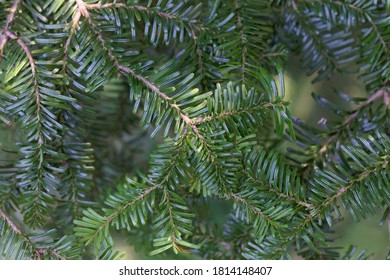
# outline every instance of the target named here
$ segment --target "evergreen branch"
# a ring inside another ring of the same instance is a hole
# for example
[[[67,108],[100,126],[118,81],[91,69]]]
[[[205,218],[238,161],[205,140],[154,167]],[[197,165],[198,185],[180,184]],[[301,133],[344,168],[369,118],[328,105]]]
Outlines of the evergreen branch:
[[[15,234],[21,238],[26,245],[32,249],[32,255],[29,257],[32,259],[36,259],[37,255],[43,256],[47,254],[53,255],[54,256],[58,259],[63,260],[67,259],[66,257],[61,254],[60,253],[60,252],[56,250],[51,248],[47,248],[37,247],[37,244],[30,239],[16,224],[1,208],[0,210],[0,218],[1,218],[5,221]],[[2,231],[0,234],[1,239],[1,235]]]
[[[45,255],[49,254],[54,256],[59,260],[66,260],[67,258],[58,253],[56,250],[50,249],[34,248],[33,253],[33,260],[40,260],[44,259]]]
[[[127,209],[136,203],[144,199],[152,192],[156,189],[161,187],[161,184],[157,184],[148,188],[142,193],[139,196],[128,202],[120,208],[115,211],[114,213],[107,217],[106,222],[107,225],[109,223],[120,214],[124,212]],[[102,230],[105,225],[103,225],[98,229],[101,230]]]
[[[12,229],[15,233],[21,236],[25,237],[21,230],[19,228],[5,212],[1,209],[0,210],[0,217],[2,217]]]
[[[235,0],[234,3],[236,11],[237,17],[237,24],[240,29],[240,36],[242,48],[241,61],[241,72],[242,78],[241,76],[242,82],[244,85],[245,83],[246,61],[246,55],[247,51],[246,44],[247,38],[246,38],[243,26],[244,26],[242,21],[240,7],[238,1],[239,0]]]
[[[102,33],[98,29],[95,23],[94,24],[88,10],[88,5],[83,2],[83,0],[76,0],[80,13],[85,17],[92,28],[93,32],[97,35],[99,41],[111,60],[113,61],[115,66],[121,74],[129,74],[137,80],[141,81],[144,86],[153,92],[157,93],[170,107],[176,110],[181,119],[188,125],[192,127],[198,136],[200,135],[196,128],[192,124],[191,120],[188,116],[183,113],[178,104],[174,104],[170,102],[171,98],[165,93],[161,91],[158,87],[145,77],[136,73],[134,70],[129,67],[125,66],[120,63],[118,59],[107,46]]]
[[[6,19],[6,20],[5,24],[0,33],[0,62],[3,55],[3,51],[6,44],[10,35],[9,32],[10,32],[9,27],[12,22],[13,22],[20,0],[14,0],[9,13]]]
[[[229,109],[221,113],[216,115],[212,115],[204,117],[200,117],[193,120],[192,119],[192,124],[196,125],[196,126],[204,123],[211,122],[216,120],[221,119],[235,115],[239,115],[247,113],[255,113],[262,109],[265,109],[271,107],[284,106],[288,106],[289,102],[285,100],[279,100],[275,102],[264,103],[258,104],[254,104],[238,110],[232,110],[233,108],[230,111]]]
[[[369,97],[366,101],[361,104],[355,109],[353,113],[349,115],[343,120],[341,125],[337,127],[335,132],[325,140],[324,144],[318,148],[318,152],[317,157],[320,156],[326,152],[329,146],[330,145],[338,140],[343,131],[348,128],[359,115],[360,112],[365,109],[373,103],[373,102],[383,98],[385,103],[390,93],[389,89],[385,87],[384,87],[380,89],[375,93]]]
[[[293,239],[302,234],[302,230],[303,230],[311,223],[322,216],[326,208],[333,203],[339,198],[347,195],[355,186],[358,187],[360,183],[379,173],[380,170],[387,170],[390,158],[387,154],[379,161],[374,164],[371,169],[365,169],[361,171],[359,175],[355,175],[356,179],[353,179],[345,183],[344,185],[338,186],[336,191],[331,195],[326,198],[322,203],[315,205],[310,210],[310,212],[302,222],[295,226],[293,231],[288,233],[288,236],[281,240],[277,247],[278,247],[274,252],[273,257],[277,256],[278,252],[284,251],[286,247],[290,242]]]
[[[267,215],[263,212],[257,207],[244,198],[238,194],[231,192],[227,194],[234,200],[244,205],[250,209],[255,215],[265,219],[268,223],[273,224],[274,224],[273,220]]]
[[[376,163],[372,166],[369,166],[373,169],[366,169],[360,173],[358,177],[357,178],[350,181],[344,186],[343,186],[337,190],[337,192],[333,195],[324,200],[321,204],[316,206],[312,211],[312,212],[316,212],[321,213],[322,209],[326,207],[335,201],[340,197],[346,194],[352,188],[357,185],[361,182],[373,175],[378,174],[381,169],[386,170],[387,170],[388,164],[389,164],[390,156],[388,155],[387,155],[383,157],[383,160]]]
[[[139,12],[144,12],[150,15],[157,15],[165,19],[170,20],[176,20],[176,21],[188,24],[191,28],[196,27],[201,30],[208,30],[208,28],[200,23],[196,21],[186,20],[179,17],[173,14],[154,9],[151,9],[148,7],[140,5],[130,5],[122,3],[107,3],[103,4],[97,3],[92,4],[88,3],[85,3],[85,7],[88,9],[93,10],[116,8],[120,8],[141,11]]]
[[[337,1],[333,1],[329,3],[337,5],[344,7],[347,6],[352,9],[356,11],[360,14],[364,16],[364,17],[369,23],[372,27],[380,41],[386,54],[390,53],[389,52],[389,47],[378,28],[378,27],[372,19],[370,15],[362,8],[357,6],[350,2],[346,3],[341,2]]]
[[[192,38],[194,41],[196,49],[196,53],[198,57],[198,64],[200,68],[201,73],[205,73],[206,71],[203,61],[202,51],[201,49],[199,40],[197,36],[193,27],[191,26],[190,25],[191,35],[192,33]]]
[[[39,113],[41,109],[41,104],[40,95],[37,76],[36,75],[36,68],[33,56],[28,46],[19,38],[14,34],[11,32],[7,31],[6,34],[10,38],[17,41],[17,42],[24,51],[29,61],[31,69],[31,72],[33,76],[34,86],[35,100],[37,108],[37,118],[39,121]],[[39,132],[38,140],[39,144],[43,144],[42,132]],[[40,128],[37,130],[41,131],[41,129]],[[41,125],[39,122],[39,128]]]
[[[182,247],[197,248],[198,246],[187,242],[182,239],[181,235],[184,233],[188,234],[190,233],[188,229],[184,227],[184,222],[187,227],[189,222],[190,223],[192,222],[188,219],[193,215],[181,211],[189,209],[182,203],[185,201],[179,201],[180,196],[173,197],[167,187],[164,187],[163,192],[164,190],[163,199],[161,203],[166,207],[168,216],[168,220],[165,219],[165,215],[158,215],[156,219],[155,224],[160,224],[161,230],[157,225],[155,229],[159,229],[158,236],[163,236],[154,240],[154,246],[158,248],[150,253],[152,255],[159,253],[168,249],[172,247],[174,252],[176,253],[181,252],[186,253],[190,252]],[[164,220],[163,224],[160,223]],[[163,212],[164,210],[160,211]]]
[[[104,231],[105,232],[110,223],[116,218],[125,212],[129,208],[148,197],[154,190],[161,187],[161,184],[157,184],[149,187],[137,196],[124,204],[119,209],[115,209],[109,216],[103,217],[99,216],[99,219],[96,224],[86,224],[87,222],[91,222],[91,218],[96,217],[97,213],[90,209],[87,211],[83,211],[85,217],[81,220],[75,220],[74,223],[78,226],[88,227],[94,230],[87,237],[85,234],[84,228],[75,228],[76,235],[80,236],[87,241],[87,244],[94,240],[98,240],[97,237],[101,235]]]
[[[291,0],[291,5],[293,8],[294,13],[298,16],[299,23],[304,27],[306,32],[313,38],[314,38],[313,43],[317,46],[315,47],[322,51],[322,55],[324,56],[328,63],[334,67],[335,63],[335,58],[334,58],[323,48],[324,46],[320,42],[322,38],[320,37],[320,33],[316,32],[312,30],[310,25],[305,21],[305,17],[298,8],[295,2],[295,0]]]
[[[77,9],[71,22],[71,29],[67,39],[64,46],[64,56],[63,60],[64,60],[63,66],[62,70],[63,68],[64,75],[66,72],[68,63],[69,55],[69,49],[72,39],[76,32],[77,27],[81,18],[81,10]]]
[[[274,193],[278,195],[278,197],[282,198],[295,203],[309,209],[313,209],[315,206],[316,205],[297,199],[297,198],[284,193],[279,190],[271,185],[272,184],[268,184],[269,190],[269,191]],[[264,182],[252,176],[249,172],[244,169],[243,168],[242,172],[244,175],[257,184],[262,185],[264,184]]]

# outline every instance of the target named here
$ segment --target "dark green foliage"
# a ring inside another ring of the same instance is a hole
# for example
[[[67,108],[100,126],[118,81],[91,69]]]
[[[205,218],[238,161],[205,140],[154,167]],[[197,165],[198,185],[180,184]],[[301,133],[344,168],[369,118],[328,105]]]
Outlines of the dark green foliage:
[[[1,259],[118,259],[124,256],[115,246],[113,233],[129,237],[130,244],[146,254],[189,253],[208,259],[291,259],[291,251],[306,259],[365,259],[371,257],[363,251],[356,254],[356,247],[338,248],[333,246],[332,227],[342,219],[342,206],[358,221],[379,212],[389,215],[390,195],[389,151],[390,9],[389,1],[228,0],[179,1],[7,0],[0,2],[0,128],[14,140],[13,145],[0,145],[0,245]],[[317,128],[291,116],[285,95],[284,72],[288,53],[298,54],[308,75],[316,74],[314,81],[325,80],[338,73],[357,73],[365,83],[367,96],[360,98],[335,90],[346,106],[337,105],[313,92],[313,99],[336,115],[333,120],[321,119]],[[148,135],[160,142],[149,156],[149,163],[145,165],[143,157],[153,144],[145,140]]]

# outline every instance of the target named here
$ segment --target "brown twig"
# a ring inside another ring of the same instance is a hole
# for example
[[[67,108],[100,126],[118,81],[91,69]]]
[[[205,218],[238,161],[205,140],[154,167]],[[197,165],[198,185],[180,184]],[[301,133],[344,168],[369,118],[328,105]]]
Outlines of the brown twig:
[[[287,237],[283,239],[280,245],[276,250],[275,255],[278,251],[282,251],[292,239],[299,235],[301,230],[309,223],[319,217],[322,213],[322,209],[328,206],[333,202],[343,195],[347,193],[353,186],[362,181],[371,175],[377,173],[379,169],[387,169],[389,161],[388,155],[384,160],[376,164],[374,169],[370,170],[364,170],[357,179],[351,181],[346,183],[346,185],[342,186],[335,194],[329,197],[322,203],[317,205],[311,209],[310,214],[308,214],[305,220],[297,226],[295,230]]]
[[[158,87],[145,77],[136,73],[134,70],[129,67],[122,65],[117,58],[112,52],[110,48],[107,46],[102,33],[97,27],[95,23],[93,22],[88,10],[88,8],[98,7],[97,6],[84,3],[82,0],[76,0],[80,14],[86,18],[93,31],[97,36],[100,43],[107,53],[110,59],[113,61],[116,68],[120,73],[125,74],[129,74],[136,79],[140,81],[149,89],[157,94],[172,108],[177,111],[180,118],[189,126],[193,129],[197,136],[203,139],[200,134],[192,119],[185,114],[184,114],[179,105],[170,102],[171,98],[165,93],[161,91]]]
[[[245,84],[245,80],[246,64],[246,55],[247,51],[246,46],[246,40],[247,40],[243,29],[243,25],[240,11],[240,7],[237,0],[235,0],[235,7],[237,15],[237,24],[240,29],[240,35],[242,47],[241,62],[241,69],[242,79],[242,83]]]
[[[343,129],[351,124],[359,115],[360,111],[367,107],[369,105],[373,102],[383,97],[384,98],[384,102],[386,105],[386,98],[388,98],[389,93],[389,89],[384,87],[383,87],[376,92],[372,95],[364,102],[351,114],[345,118],[341,125],[337,128],[337,132],[326,139],[324,143],[319,150],[318,154],[319,156],[324,153],[325,153],[329,145],[338,139],[339,136]]]
[[[37,115],[39,115],[41,108],[41,99],[40,95],[39,88],[38,80],[36,76],[36,68],[34,59],[32,55],[31,51],[24,41],[21,39],[15,34],[9,31],[8,31],[4,34],[9,38],[16,41],[18,43],[25,53],[29,61],[29,63],[31,70],[33,78],[34,88],[35,99],[37,108]],[[39,132],[38,139],[38,143],[41,144],[43,143],[43,137],[42,132]]]
[[[270,185],[269,187],[269,191],[275,193],[280,197],[297,204],[305,207],[309,209],[312,209],[316,206],[315,205],[304,201],[302,201],[294,197],[288,195],[274,188]],[[263,184],[263,182],[253,177],[248,171],[244,170],[241,172],[251,180],[258,184]]]
[[[272,219],[255,206],[251,204],[246,200],[239,195],[232,192],[231,191],[228,195],[231,197],[235,200],[245,205],[249,208],[251,209],[251,210],[254,214],[263,218],[269,222],[271,224],[273,223]]]
[[[2,57],[5,46],[9,38],[9,37],[7,34],[8,31],[9,33],[9,27],[12,22],[14,19],[17,8],[19,4],[20,0],[14,0],[12,5],[10,9],[10,12],[7,17],[6,20],[5,24],[2,30],[2,32],[0,32],[0,58]]]
[[[24,236],[22,232],[19,228],[5,212],[1,209],[0,210],[0,218],[1,216],[12,229],[15,233],[19,235]]]

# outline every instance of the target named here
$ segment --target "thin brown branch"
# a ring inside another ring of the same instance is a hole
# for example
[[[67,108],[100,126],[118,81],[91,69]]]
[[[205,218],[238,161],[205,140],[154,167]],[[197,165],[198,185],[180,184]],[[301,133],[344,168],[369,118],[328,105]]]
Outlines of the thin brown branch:
[[[36,69],[35,62],[30,49],[23,40],[13,33],[9,31],[8,31],[4,34],[9,38],[16,41],[18,43],[25,53],[29,61],[29,63],[33,77],[34,88],[35,100],[37,108],[37,115],[39,115],[41,108],[41,103],[38,80],[36,76]],[[39,132],[38,141],[39,145],[43,143],[43,136],[41,132]],[[41,124],[38,125],[41,126]]]
[[[284,249],[291,240],[295,238],[300,234],[301,230],[305,228],[305,226],[316,219],[322,215],[322,210],[340,197],[344,195],[354,187],[358,183],[364,180],[373,174],[377,174],[379,169],[384,169],[388,168],[389,156],[386,156],[383,161],[377,163],[372,170],[365,170],[360,174],[358,178],[349,182],[337,190],[334,195],[330,196],[322,203],[317,205],[311,209],[310,214],[307,215],[306,219],[295,228],[293,232],[289,234],[289,236],[283,239],[280,245],[276,250],[275,254],[280,251],[284,250]]]
[[[237,15],[237,24],[240,29],[240,35],[242,47],[241,62],[241,69],[242,79],[242,83],[245,84],[245,80],[246,64],[246,55],[247,51],[246,46],[246,42],[247,40],[243,29],[243,25],[240,11],[240,7],[238,2],[239,1],[235,0],[235,7]]]
[[[28,236],[22,232],[22,231],[2,209],[0,209],[0,217],[2,217],[12,230],[18,235],[24,239],[24,240],[29,246],[34,247],[34,244]],[[49,253],[59,259],[63,260],[67,259],[65,257],[60,254],[56,250],[52,249],[35,248],[33,251],[33,258],[35,258],[38,252],[40,256],[44,256],[45,254]]]
[[[5,46],[9,38],[9,36],[5,33],[9,32],[9,27],[10,25],[13,21],[15,17],[15,14],[17,10],[20,0],[14,0],[9,13],[6,19],[5,24],[0,33],[0,58],[2,57]]]
[[[5,212],[1,209],[0,210],[0,218],[1,216],[12,229],[15,233],[19,235],[24,236],[22,232],[19,228]]]
[[[81,0],[76,0],[78,6],[81,14],[87,19],[90,26],[92,30],[97,36],[100,43],[103,48],[107,53],[110,59],[113,61],[116,68],[120,73],[125,74],[129,74],[136,79],[140,81],[149,89],[157,94],[172,108],[177,111],[180,118],[188,125],[192,128],[199,138],[203,139],[200,134],[198,130],[191,119],[186,115],[185,115],[177,104],[173,104],[170,102],[171,98],[166,94],[159,89],[158,87],[145,77],[136,73],[134,70],[129,67],[122,65],[117,58],[112,52],[110,48],[107,46],[102,33],[93,21],[89,13],[87,8],[91,8],[91,5],[88,5]]]
[[[107,53],[109,57],[114,63],[115,67],[117,68],[119,72],[127,74],[131,74],[135,78],[140,81],[148,88],[159,95],[163,100],[167,101],[171,99],[169,96],[164,93],[155,85],[152,82],[142,75],[136,74],[134,70],[126,66],[120,64],[120,63],[116,56],[112,53],[111,49],[107,46],[102,33],[97,27],[95,23],[93,22],[91,17],[87,8],[92,6],[86,4],[81,0],[76,0],[80,13],[80,14],[86,18],[93,31],[97,37],[103,48]],[[169,103],[171,106],[173,105]],[[178,108],[177,106],[174,108]]]
[[[81,11],[79,10],[77,10],[74,15],[74,17],[72,20],[72,24],[71,28],[70,33],[66,41],[64,48],[64,57],[63,72],[66,73],[67,67],[67,62],[69,54],[69,47],[72,39],[75,33],[79,22],[81,17]]]
[[[161,184],[157,184],[152,186],[147,189],[136,198],[130,201],[121,207],[112,214],[108,216],[95,232],[91,238],[95,238],[107,225],[107,224],[111,223],[113,219],[114,219],[124,211],[131,206],[139,201],[143,199],[153,191],[158,188],[161,187]]]
[[[277,189],[272,187],[273,186],[269,185],[269,191],[275,193],[280,197],[297,204],[305,207],[309,209],[313,209],[315,205],[312,204],[304,201],[302,201],[296,198],[283,193]],[[244,170],[242,170],[242,173],[246,175],[249,179],[260,185],[264,184],[265,183],[253,177],[248,171]]]
[[[359,105],[359,107],[351,114],[345,118],[341,125],[337,128],[337,132],[327,138],[324,143],[319,149],[318,156],[319,156],[327,151],[329,145],[338,140],[339,137],[344,128],[349,126],[359,115],[360,112],[365,108],[375,101],[384,98],[384,103],[386,103],[386,98],[389,94],[389,89],[384,87],[380,89],[375,93],[369,97],[366,101]]]
[[[17,42],[24,51],[29,61],[29,62],[33,76],[35,76],[36,71],[35,67],[35,63],[31,52],[29,48],[24,42],[23,40],[22,40],[13,33],[9,31],[8,31],[4,34],[11,39],[16,40]]]
[[[202,51],[200,47],[200,43],[193,27],[191,26],[190,26],[192,37],[194,41],[196,49],[196,51],[198,58],[198,62],[201,72],[202,73],[206,73],[205,68],[202,57]]]
[[[389,161],[389,156],[385,156],[384,159],[376,164],[375,165],[373,169],[367,169],[362,172],[357,179],[353,180],[352,180],[347,184],[339,189],[337,191],[335,194],[327,198],[324,202],[317,206],[316,205],[315,211],[321,212],[320,211],[321,209],[329,205],[333,202],[338,198],[348,192],[355,184],[359,183],[364,180],[368,177],[373,174],[377,174],[379,172],[378,170],[387,168]]]
[[[207,122],[233,115],[239,115],[244,113],[257,112],[261,109],[272,107],[279,105],[285,105],[289,102],[283,100],[279,103],[281,104],[269,103],[263,103],[256,106],[251,107],[236,111],[229,111],[223,112],[219,114],[205,117],[200,117],[193,120],[193,124],[198,125]]]
[[[235,200],[243,204],[249,208],[254,214],[263,218],[269,222],[271,224],[273,223],[272,219],[255,206],[250,203],[245,199],[239,195],[232,192],[231,192],[227,194]]]
[[[62,256],[60,253],[55,250],[51,249],[35,248],[34,251],[34,260],[44,260],[45,256],[45,255],[49,254],[55,256],[57,259],[62,260],[66,260],[66,257]]]
[[[119,8],[133,10],[137,10],[141,12],[144,12],[150,15],[156,15],[166,19],[175,20],[179,22],[185,23],[189,25],[191,27],[196,27],[197,29],[204,30],[209,30],[207,27],[202,25],[198,22],[194,22],[184,19],[180,18],[175,15],[165,12],[159,11],[161,10],[152,9],[148,7],[140,5],[130,5],[122,3],[109,3],[101,4],[97,3],[93,4],[84,3],[84,5],[88,10],[100,9]]]

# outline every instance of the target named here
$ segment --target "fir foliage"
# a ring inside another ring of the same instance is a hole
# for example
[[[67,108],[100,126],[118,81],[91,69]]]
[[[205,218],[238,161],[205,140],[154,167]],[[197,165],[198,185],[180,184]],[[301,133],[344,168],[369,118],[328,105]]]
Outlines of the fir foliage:
[[[200,1],[152,0],[105,1],[91,0],[2,0],[0,7],[0,128],[14,139],[14,146],[0,146],[0,245],[1,259],[119,259],[124,256],[115,246],[114,232],[125,233],[132,245],[147,254],[190,254],[209,259],[290,259],[292,250],[304,259],[366,259],[371,256],[363,251],[356,255],[356,247],[342,248],[332,247],[332,227],[342,219],[344,207],[357,222],[379,212],[388,220],[390,201],[389,135],[390,73],[390,2],[386,0],[311,1],[301,0],[204,0]],[[313,92],[313,99],[336,115],[332,121],[322,119],[316,128],[292,116],[285,96],[284,71],[289,53],[298,55],[308,75],[315,75],[313,82],[327,79],[338,73],[357,73],[365,85],[367,95],[360,98],[335,90],[346,106],[337,105]],[[148,135],[162,140],[149,157],[147,169],[141,164],[143,138]],[[217,204],[224,210],[224,224],[219,223],[213,213]],[[289,146],[288,151],[281,149],[279,143]]]

